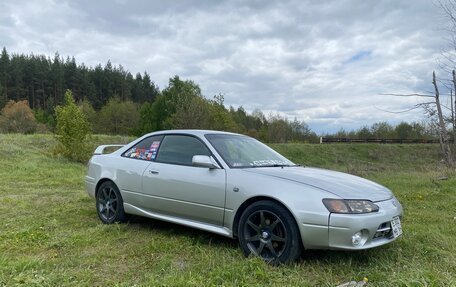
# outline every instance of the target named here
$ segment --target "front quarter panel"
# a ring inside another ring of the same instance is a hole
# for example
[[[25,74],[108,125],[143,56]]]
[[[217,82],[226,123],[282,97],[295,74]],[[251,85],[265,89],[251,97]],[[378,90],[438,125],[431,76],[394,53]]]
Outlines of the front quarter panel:
[[[234,229],[234,220],[240,206],[248,200],[257,197],[265,197],[279,202],[285,206],[291,213],[295,219],[300,230],[302,240],[306,248],[327,248],[328,244],[328,223],[329,213],[322,203],[322,198],[329,197],[327,192],[316,188],[292,181],[268,176],[250,172],[246,169],[229,169],[227,172],[227,184],[226,203],[225,226],[230,229]]]

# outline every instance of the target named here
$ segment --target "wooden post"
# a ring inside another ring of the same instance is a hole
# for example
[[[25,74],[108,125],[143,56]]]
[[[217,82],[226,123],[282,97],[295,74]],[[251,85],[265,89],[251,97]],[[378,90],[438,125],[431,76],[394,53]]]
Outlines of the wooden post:
[[[452,166],[453,162],[452,163],[452,158],[450,146],[448,144],[448,137],[443,116],[443,114],[440,103],[440,96],[438,88],[436,81],[435,71],[433,71],[433,77],[432,84],[434,85],[435,93],[435,100],[438,114],[439,122],[439,131],[441,147],[443,152],[445,161],[446,161],[447,165]]]
[[[453,100],[451,104],[452,108],[452,117],[453,123],[452,121],[453,127],[453,142],[456,146],[456,117],[455,115],[456,111],[453,109],[456,109],[456,74],[455,70],[452,70],[453,85],[454,87],[455,95],[455,99],[453,103]]]
[[[451,117],[451,122],[453,125],[453,130],[454,128],[454,114],[453,99],[453,91],[454,90],[450,89],[450,101]]]

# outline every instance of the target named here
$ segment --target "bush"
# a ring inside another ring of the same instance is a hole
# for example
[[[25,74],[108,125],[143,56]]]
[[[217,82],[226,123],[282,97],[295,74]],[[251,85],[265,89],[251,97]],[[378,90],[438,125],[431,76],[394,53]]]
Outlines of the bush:
[[[117,98],[111,98],[106,105],[102,107],[102,108],[98,114],[98,120],[97,125],[96,132],[101,133],[119,135],[130,135],[134,133],[134,131],[138,129],[139,121],[139,113],[136,104],[129,100],[121,101]]]
[[[17,102],[10,100],[2,110],[0,117],[0,131],[8,133],[34,133],[37,127],[37,122],[32,110],[29,105],[27,100]]]
[[[36,109],[34,112],[35,117],[38,123],[38,130],[44,126],[48,130],[54,131],[56,124],[55,119],[53,114],[46,111],[42,109]]]
[[[88,159],[89,151],[89,147],[85,140],[89,136],[90,126],[86,117],[80,108],[76,105],[70,90],[67,90],[65,94],[65,102],[64,106],[57,106],[55,110],[57,123],[55,132],[58,143],[55,150],[57,154],[60,154],[69,159],[74,161],[83,162]]]
[[[91,131],[94,132],[95,132],[95,127],[98,120],[98,115],[96,111],[94,109],[91,103],[86,99],[85,99],[79,103],[79,106],[82,111],[86,117],[90,125]]]

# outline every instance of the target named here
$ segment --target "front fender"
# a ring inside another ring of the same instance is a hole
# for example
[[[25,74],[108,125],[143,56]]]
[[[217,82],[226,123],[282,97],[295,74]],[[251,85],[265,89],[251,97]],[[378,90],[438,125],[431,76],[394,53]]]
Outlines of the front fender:
[[[224,225],[228,228],[232,230],[236,225],[235,221],[243,210],[239,208],[246,202],[256,198],[260,199],[269,198],[278,202],[288,209],[295,219],[301,234],[301,237],[305,247],[310,248],[324,247],[328,245],[328,224],[329,212],[322,203],[322,199],[330,196],[335,197],[323,190],[296,182],[260,174],[251,173],[241,169],[228,169],[227,174],[226,205],[225,218]]]

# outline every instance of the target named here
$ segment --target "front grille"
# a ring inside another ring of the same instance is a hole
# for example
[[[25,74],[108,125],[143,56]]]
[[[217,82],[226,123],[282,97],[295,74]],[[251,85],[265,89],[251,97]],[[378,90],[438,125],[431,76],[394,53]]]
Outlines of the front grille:
[[[373,240],[383,238],[390,238],[393,236],[390,222],[385,222],[381,224],[380,224],[376,232],[373,237]]]

